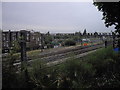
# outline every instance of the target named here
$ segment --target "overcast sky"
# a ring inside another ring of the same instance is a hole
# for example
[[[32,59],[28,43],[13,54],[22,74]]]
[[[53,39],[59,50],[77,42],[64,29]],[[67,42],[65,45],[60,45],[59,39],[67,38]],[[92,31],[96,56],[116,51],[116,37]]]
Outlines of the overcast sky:
[[[104,24],[104,20],[100,20],[102,19],[102,13],[98,11],[96,7],[92,4],[92,2],[55,2],[32,2],[3,2],[2,5],[2,28],[3,30],[7,30],[11,29],[12,30],[29,29],[38,30],[36,31],[45,32],[50,31],[50,33],[69,33],[79,31],[83,32],[84,28],[85,30],[86,28],[87,32],[96,32],[94,31],[101,32],[112,32],[110,31],[115,29],[113,27],[107,28],[106,28]]]

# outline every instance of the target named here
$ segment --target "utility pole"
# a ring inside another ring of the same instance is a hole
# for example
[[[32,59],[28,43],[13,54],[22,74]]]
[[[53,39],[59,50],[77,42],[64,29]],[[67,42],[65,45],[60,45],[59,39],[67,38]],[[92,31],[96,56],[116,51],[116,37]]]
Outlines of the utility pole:
[[[27,67],[27,61],[26,48],[26,42],[29,42],[30,40],[30,32],[25,30],[21,30],[20,33],[20,38],[21,36],[20,40],[21,52],[21,71],[25,77],[25,86],[28,87],[29,85],[29,79]]]
[[[43,52],[44,46],[44,34],[41,34],[41,52]]]
[[[27,60],[26,55],[26,32],[27,31],[23,30],[21,32],[20,30],[21,41],[20,39],[21,52],[21,61],[26,61]]]
[[[25,68],[26,63],[27,65],[26,61],[27,61],[26,48],[26,41],[27,35],[27,31],[23,30],[21,30],[20,33],[20,38],[21,36],[20,40],[21,54],[21,70],[22,72]]]
[[[10,52],[12,45],[12,37],[11,30],[9,30],[8,35],[8,39],[9,45],[8,43],[9,47],[8,45],[9,48],[9,51],[7,52]]]

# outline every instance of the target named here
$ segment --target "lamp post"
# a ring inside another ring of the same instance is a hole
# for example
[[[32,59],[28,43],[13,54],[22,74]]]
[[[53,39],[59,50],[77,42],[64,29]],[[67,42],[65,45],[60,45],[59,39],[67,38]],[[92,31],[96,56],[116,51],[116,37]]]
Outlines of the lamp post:
[[[20,38],[21,36],[20,40],[21,54],[21,71],[25,69],[25,65],[27,65],[27,61],[26,63],[27,59],[26,50],[26,42],[29,42],[30,41],[30,31],[22,30],[20,32]],[[28,33],[29,35],[27,35]],[[27,37],[28,37],[28,38],[27,39]]]
[[[26,55],[26,31],[25,30],[21,30],[20,33],[21,38],[20,42],[21,50],[21,61],[26,61],[27,60]]]

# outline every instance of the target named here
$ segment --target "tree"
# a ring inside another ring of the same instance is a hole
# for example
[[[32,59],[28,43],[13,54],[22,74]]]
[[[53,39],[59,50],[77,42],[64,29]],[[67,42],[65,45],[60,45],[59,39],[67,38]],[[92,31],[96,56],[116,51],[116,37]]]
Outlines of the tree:
[[[114,25],[116,30],[114,31],[118,32],[120,38],[120,12],[119,14],[120,10],[120,2],[113,2],[115,3],[111,2],[94,2],[93,4],[97,7],[99,11],[103,12],[103,16],[102,20],[105,20],[105,24],[107,28],[108,27]],[[120,40],[118,40],[118,45],[119,43],[118,47],[120,47],[120,46],[119,42],[120,44]]]
[[[102,20],[105,20],[105,24],[107,28],[108,27],[112,25],[115,25],[115,29],[120,33],[120,29],[119,31],[120,27],[120,12],[119,14],[120,8],[120,1],[119,3],[117,2],[112,3],[114,2],[111,3],[109,2],[110,3],[106,2],[94,2],[94,5],[97,6],[98,10],[103,12],[103,16]]]
[[[84,29],[83,34],[84,35],[88,34],[87,33],[86,29]]]
[[[88,33],[88,36],[90,36],[90,33]]]
[[[49,30],[46,34],[46,35],[50,35],[50,34]]]
[[[75,41],[73,40],[69,40],[71,39],[65,41],[65,43],[66,46],[72,46],[76,45]]]
[[[94,34],[95,37],[99,35],[98,34],[96,31]]]

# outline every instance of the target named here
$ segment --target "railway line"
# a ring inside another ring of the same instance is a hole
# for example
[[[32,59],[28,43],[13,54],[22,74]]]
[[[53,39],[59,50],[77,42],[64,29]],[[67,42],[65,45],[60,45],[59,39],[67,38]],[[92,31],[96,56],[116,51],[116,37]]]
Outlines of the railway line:
[[[101,47],[104,45],[99,44],[101,45],[98,45],[94,47],[93,45],[91,46],[85,47],[81,47],[70,50],[62,52],[64,53],[61,52],[60,54],[60,52],[55,55],[56,54],[46,57],[42,58],[41,60],[43,60],[47,62],[53,61],[57,61],[56,60],[68,57],[70,57],[71,54],[77,55],[83,53],[88,52],[88,51],[96,49]]]
[[[80,56],[80,58],[82,54],[90,52],[100,48],[104,47],[104,44],[102,43],[100,44],[85,46],[80,46],[69,48],[63,50],[53,51],[51,53],[51,51],[47,53],[44,53],[44,52],[40,54],[37,58],[31,59],[29,58],[27,62],[29,63],[33,62],[37,60],[41,60],[46,62],[48,64],[46,65],[54,64],[54,65],[64,61],[72,56],[69,55],[73,55],[71,54],[75,55],[76,58]],[[16,66],[17,66],[21,64],[21,63],[22,62],[18,61],[13,64]],[[110,42],[109,44],[111,44]]]

